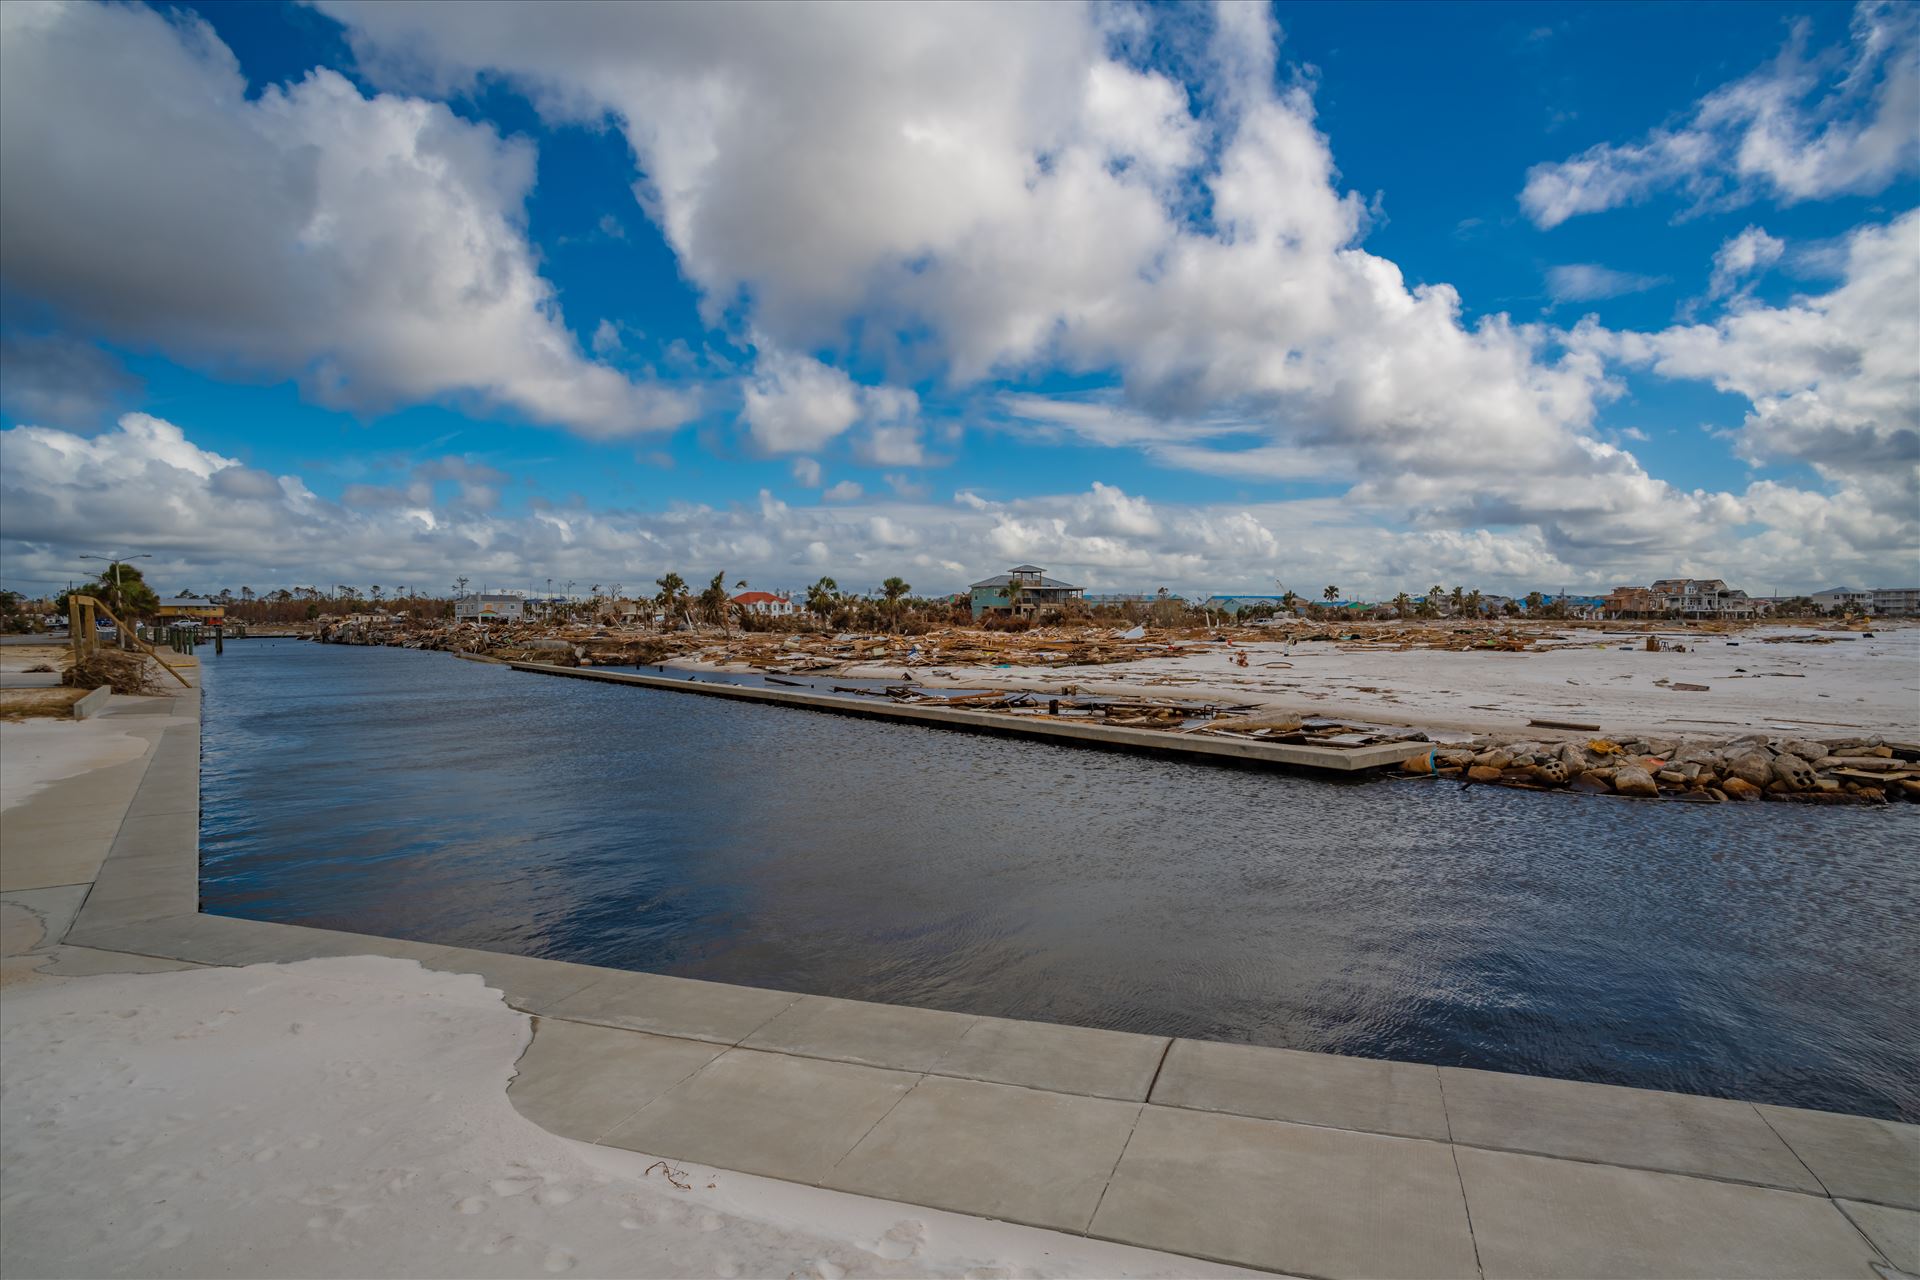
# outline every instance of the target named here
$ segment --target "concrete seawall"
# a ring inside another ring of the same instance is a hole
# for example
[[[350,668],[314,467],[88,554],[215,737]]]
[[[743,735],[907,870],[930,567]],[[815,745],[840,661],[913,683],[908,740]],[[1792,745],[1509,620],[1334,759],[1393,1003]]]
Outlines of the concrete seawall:
[[[198,913],[199,694],[116,701],[107,716],[167,714],[144,761],[55,782],[42,808],[86,810],[105,856],[81,883],[36,892],[85,898],[75,918],[51,932],[56,951],[197,964],[242,965],[364,953],[412,959],[431,969],[479,974],[538,1022],[509,1095],[525,1116],[562,1135],[660,1156],[1305,1276],[1884,1276],[1889,1266],[1920,1270],[1920,1127],[1892,1122],[1726,1099],[880,1005]],[[621,683],[653,678],[594,673]]]
[[[927,727],[1048,740],[1063,744],[1267,766],[1355,773],[1396,766],[1422,748],[1401,743],[1343,749],[1110,726],[845,696],[835,696],[607,670],[515,661],[505,663],[516,670],[874,719],[918,724]]]

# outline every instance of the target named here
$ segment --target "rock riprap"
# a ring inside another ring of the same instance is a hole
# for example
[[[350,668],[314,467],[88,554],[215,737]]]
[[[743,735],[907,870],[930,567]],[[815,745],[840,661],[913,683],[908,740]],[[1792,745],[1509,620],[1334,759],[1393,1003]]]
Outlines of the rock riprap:
[[[1460,778],[1466,783],[1714,803],[1732,800],[1763,800],[1818,804],[1883,804],[1895,799],[1920,802],[1920,744],[1889,743],[1878,737],[1819,739],[1773,739],[1763,735],[1749,735],[1729,740],[1643,739],[1543,742],[1481,737],[1465,743],[1438,745],[1409,758],[1401,768],[1406,774]]]

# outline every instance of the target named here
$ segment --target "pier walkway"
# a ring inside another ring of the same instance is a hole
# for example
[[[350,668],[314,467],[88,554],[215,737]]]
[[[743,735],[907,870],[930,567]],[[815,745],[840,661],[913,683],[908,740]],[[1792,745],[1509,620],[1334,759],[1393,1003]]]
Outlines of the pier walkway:
[[[872,698],[733,684],[717,680],[659,676],[601,668],[579,668],[513,660],[504,664],[515,670],[872,719],[882,719],[944,729],[1041,739],[1074,745],[1228,762],[1352,773],[1398,766],[1423,745],[1400,742],[1345,748],[1274,742],[1223,736],[1205,736],[1034,716],[1023,716]]]
[[[533,1121],[562,1135],[649,1154],[1297,1275],[1317,1277],[1761,1276],[1874,1277],[1920,1270],[1920,1127],[1771,1105],[1502,1074],[1129,1034],[847,1001],[198,913],[199,695],[172,697],[114,700],[100,720],[152,745],[137,759],[103,759],[0,814],[0,910],[29,910],[47,926],[40,962],[55,973],[277,962],[364,953],[413,959],[432,969],[479,974],[537,1022],[509,1097]]]

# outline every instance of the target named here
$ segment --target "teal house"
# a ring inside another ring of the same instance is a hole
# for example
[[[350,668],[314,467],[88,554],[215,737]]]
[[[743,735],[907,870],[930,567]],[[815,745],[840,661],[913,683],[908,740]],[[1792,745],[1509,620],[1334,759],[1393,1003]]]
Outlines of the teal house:
[[[1058,607],[1068,601],[1082,599],[1085,589],[1046,576],[1040,566],[1022,565],[971,585],[970,592],[972,617],[977,620],[991,613],[1029,614],[1042,609]]]

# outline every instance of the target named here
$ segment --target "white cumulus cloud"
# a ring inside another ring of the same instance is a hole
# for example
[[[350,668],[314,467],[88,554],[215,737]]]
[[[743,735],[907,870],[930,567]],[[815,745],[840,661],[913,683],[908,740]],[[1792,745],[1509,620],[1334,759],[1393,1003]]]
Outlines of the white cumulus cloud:
[[[1920,168],[1920,7],[1903,0],[1860,0],[1852,16],[1850,49],[1807,53],[1803,24],[1775,61],[1706,95],[1678,120],[1629,143],[1600,143],[1562,162],[1539,164],[1530,169],[1519,200],[1535,224],[1548,229],[1572,217],[1637,202],[1658,191],[1678,189],[1700,205],[1739,205],[1764,194],[1786,204],[1850,193],[1874,193]]]
[[[688,392],[635,382],[582,356],[526,241],[523,206],[534,177],[534,148],[458,117],[443,104],[394,95],[367,97],[337,73],[318,68],[288,87],[270,86],[252,99],[234,56],[203,21],[138,6],[21,2],[0,7],[0,260],[8,285],[94,332],[216,370],[237,368],[298,377],[311,396],[330,406],[366,410],[449,396],[604,437],[674,425],[691,417],[697,404]]]

